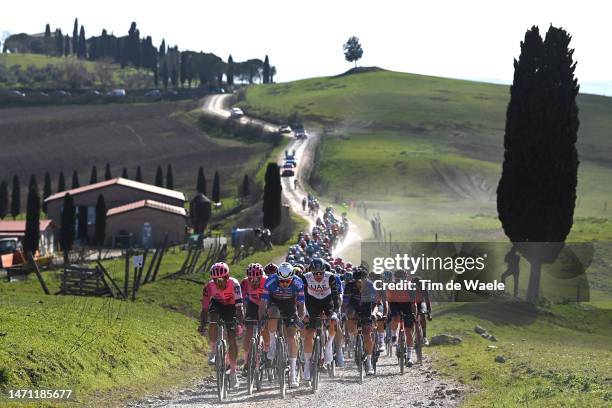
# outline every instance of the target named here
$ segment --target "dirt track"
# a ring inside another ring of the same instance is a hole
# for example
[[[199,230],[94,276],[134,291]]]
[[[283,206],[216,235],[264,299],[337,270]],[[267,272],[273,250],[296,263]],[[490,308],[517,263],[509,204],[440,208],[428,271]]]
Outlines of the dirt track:
[[[245,378],[240,378],[241,384],[238,389],[230,391],[226,402],[219,403],[216,394],[216,384],[212,377],[198,381],[191,388],[178,390],[147,398],[137,403],[132,403],[127,406],[140,408],[151,407],[255,407],[278,408],[290,406],[303,407],[355,407],[359,406],[376,407],[456,407],[461,402],[463,391],[456,386],[443,381],[432,368],[425,349],[424,364],[408,369],[404,375],[400,375],[396,358],[383,356],[379,359],[377,375],[366,377],[363,384],[359,384],[355,364],[351,359],[346,358],[346,366],[342,369],[338,368],[335,379],[323,375],[318,392],[314,395],[304,382],[298,388],[289,390],[286,399],[280,399],[278,388],[275,383],[264,383],[263,390],[250,396],[246,393]],[[284,178],[283,183],[284,199],[290,204],[294,212],[303,216],[312,224],[314,220],[306,216],[301,207],[301,200],[307,194],[303,187],[308,176],[318,135],[312,135],[307,141],[291,141],[287,150],[295,149],[298,160],[298,189],[293,189],[293,178]],[[210,113],[220,112],[227,117],[230,113],[224,114],[225,96],[216,96],[208,100],[203,107]],[[358,242],[361,238],[356,225],[350,224],[350,233],[334,253],[339,254],[350,245]],[[264,127],[274,125],[261,122]]]

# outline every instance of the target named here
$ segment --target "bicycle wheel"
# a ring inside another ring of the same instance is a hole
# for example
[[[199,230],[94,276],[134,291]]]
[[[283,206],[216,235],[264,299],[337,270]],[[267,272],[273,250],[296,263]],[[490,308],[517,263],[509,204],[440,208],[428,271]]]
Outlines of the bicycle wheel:
[[[321,355],[321,338],[317,335],[314,340],[313,355],[313,360],[311,364],[311,374],[312,388],[313,392],[316,392],[318,388],[319,374],[319,367]]]
[[[225,354],[224,345],[223,341],[219,341],[215,357],[215,363],[217,383],[217,392],[219,401],[223,401],[226,395],[225,390],[226,385],[225,382],[226,377],[225,374]]]
[[[285,398],[286,394],[286,390],[287,382],[286,375],[287,361],[284,340],[282,338],[278,340],[276,354],[276,362],[277,376],[279,381],[279,385],[281,398]]]
[[[296,337],[297,341],[297,345],[298,355],[296,361],[296,378],[299,385],[299,383],[303,375],[304,363],[304,353],[303,344],[300,336],[298,334]]]
[[[252,394],[256,376],[257,376],[257,348],[256,339],[252,337],[249,347],[249,356],[247,364],[248,364],[247,378],[248,384],[248,395]]]
[[[355,352],[354,350],[355,356],[355,360],[357,365],[359,377],[359,383],[363,383],[364,376],[365,372],[364,365],[364,351],[363,336],[360,332],[356,337]]]
[[[398,357],[400,368],[400,372],[403,376],[405,367],[406,349],[406,342],[404,330],[400,330],[399,336],[398,339]]]
[[[256,375],[256,385],[257,391],[261,390],[266,370],[266,363],[267,357],[263,351],[263,347],[261,344],[258,348],[258,365]]]

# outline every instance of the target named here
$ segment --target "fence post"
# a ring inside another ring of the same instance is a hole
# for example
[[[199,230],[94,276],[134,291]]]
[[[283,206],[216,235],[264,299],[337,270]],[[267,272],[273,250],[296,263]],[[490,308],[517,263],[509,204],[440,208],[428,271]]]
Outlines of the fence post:
[[[129,276],[130,256],[130,252],[129,248],[126,249],[125,266],[124,287],[124,292],[126,299],[127,299],[129,287]]]
[[[28,254],[30,262],[33,264],[34,270],[36,274],[42,288],[46,295],[50,294],[45,282],[44,281],[37,264],[31,252]]]

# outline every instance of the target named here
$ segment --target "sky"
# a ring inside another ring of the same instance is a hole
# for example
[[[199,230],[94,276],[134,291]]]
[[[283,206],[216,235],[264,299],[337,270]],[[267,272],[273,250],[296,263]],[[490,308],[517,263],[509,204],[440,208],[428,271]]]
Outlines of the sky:
[[[353,66],[343,58],[342,45],[353,34],[360,39],[365,54],[358,64],[362,66],[375,66],[396,71],[500,83],[511,83],[513,74],[513,59],[518,57],[525,31],[533,25],[538,25],[543,36],[550,24],[565,28],[572,36],[571,44],[575,49],[574,60],[578,62],[576,72],[582,92],[612,95],[612,55],[609,44],[612,37],[612,25],[608,21],[612,7],[605,1],[528,0],[497,1],[463,0],[414,1],[410,0],[311,0],[298,2],[294,0],[225,1],[185,0],[170,2],[115,0],[96,2],[58,0],[51,1],[5,2],[0,7],[0,31],[34,33],[43,31],[46,23],[71,34],[75,16],[85,27],[87,36],[100,34],[103,27],[119,36],[126,34],[132,21],[136,21],[142,35],[151,35],[156,45],[164,38],[167,45],[178,45],[179,49],[212,52],[224,59],[231,53],[236,61],[268,56],[277,69],[276,82],[339,74]]]

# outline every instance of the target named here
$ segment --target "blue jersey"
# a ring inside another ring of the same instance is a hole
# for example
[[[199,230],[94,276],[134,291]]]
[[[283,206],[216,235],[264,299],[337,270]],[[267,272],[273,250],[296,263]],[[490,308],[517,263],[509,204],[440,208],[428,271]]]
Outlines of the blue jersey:
[[[342,295],[344,292],[344,283],[343,283],[340,275],[336,273],[335,275],[336,279],[337,286],[339,294]]]
[[[289,301],[296,301],[300,303],[304,303],[304,289],[302,280],[298,277],[294,277],[291,284],[286,288],[281,287],[278,279],[278,275],[273,275],[267,278],[262,296],[262,301],[269,302],[270,300]]]

